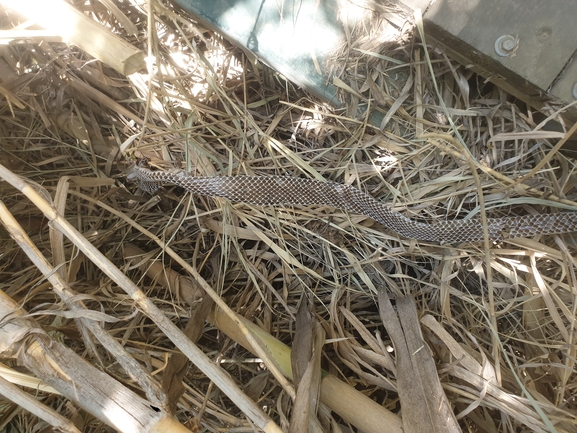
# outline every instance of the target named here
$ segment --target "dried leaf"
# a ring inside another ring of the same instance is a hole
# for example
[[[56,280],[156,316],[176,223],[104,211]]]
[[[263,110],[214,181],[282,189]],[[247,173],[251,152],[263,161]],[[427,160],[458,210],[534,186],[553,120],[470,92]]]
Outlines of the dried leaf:
[[[397,298],[398,317],[384,288],[379,293],[379,308],[381,319],[394,344],[397,364],[397,385],[403,416],[403,428],[406,433],[443,432],[461,432],[460,428],[442,387],[438,376],[434,361],[421,335],[417,311],[413,298]]]

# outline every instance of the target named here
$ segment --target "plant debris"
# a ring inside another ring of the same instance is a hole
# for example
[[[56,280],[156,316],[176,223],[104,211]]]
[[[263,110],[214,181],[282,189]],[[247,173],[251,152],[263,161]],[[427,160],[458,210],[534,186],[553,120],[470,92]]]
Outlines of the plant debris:
[[[325,207],[260,207],[191,195],[178,188],[164,188],[151,197],[124,179],[123,160],[146,157],[152,167],[164,170],[180,168],[198,175],[279,175],[325,179],[358,187],[412,219],[429,223],[466,218],[497,217],[577,209],[574,160],[555,146],[566,134],[561,108],[552,104],[537,112],[448,58],[440,49],[424,44],[413,24],[393,25],[368,7],[366,28],[352,28],[342,50],[329,65],[344,106],[337,109],[313,97],[168,2],[114,1],[86,1],[74,5],[127,43],[147,53],[147,69],[125,76],[77,48],[46,35],[18,35],[0,47],[0,164],[27,183],[87,241],[63,236],[40,207],[6,182],[0,182],[0,199],[68,288],[74,300],[66,300],[4,228],[0,228],[0,290],[54,341],[61,343],[139,397],[193,431],[253,431],[271,420],[287,432],[306,427],[320,431],[381,431],[385,422],[392,432],[419,428],[410,422],[439,402],[434,393],[443,392],[443,412],[452,418],[453,431],[574,431],[577,421],[575,244],[572,235],[448,246],[402,238],[366,217]],[[30,382],[23,388],[45,406],[73,421],[79,431],[113,431],[113,427],[47,387],[37,388],[30,372],[21,370],[13,346],[2,339],[4,365]],[[180,350],[183,334],[162,329],[160,313],[188,335],[222,376],[230,376],[237,388],[220,388]],[[26,431],[45,422],[4,398],[0,423],[4,431]],[[0,24],[4,33],[27,21],[13,10],[0,8]],[[143,292],[135,294],[109,275],[118,270]],[[426,362],[411,367],[409,348],[417,347]],[[102,331],[121,347],[115,353],[96,336]],[[549,120],[560,122],[564,132],[547,131]],[[84,313],[73,314],[72,301],[83,303]],[[86,244],[110,262],[95,261]],[[293,383],[291,357],[298,367],[298,383]],[[406,399],[404,395],[421,395],[429,401]],[[412,374],[420,387],[410,390]],[[83,319],[102,330],[90,331]],[[145,310],[148,301],[158,310]]]

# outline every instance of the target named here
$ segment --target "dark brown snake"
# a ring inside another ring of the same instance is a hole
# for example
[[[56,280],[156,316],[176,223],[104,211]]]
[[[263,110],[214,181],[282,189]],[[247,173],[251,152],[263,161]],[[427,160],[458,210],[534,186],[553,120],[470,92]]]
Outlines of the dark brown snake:
[[[393,231],[407,238],[444,244],[458,244],[466,242],[476,242],[483,239],[483,225],[479,219],[445,221],[429,224],[414,221],[391,209],[386,204],[351,186],[302,178],[275,176],[196,177],[183,171],[166,172],[162,171],[153,171],[141,165],[133,165],[127,169],[127,179],[138,184],[141,189],[151,194],[164,185],[170,184],[179,186],[193,193],[205,196],[223,197],[232,201],[262,206],[295,205],[324,205],[364,215],[377,221]],[[558,234],[577,231],[577,212],[563,212],[557,213],[498,218],[488,218],[488,238],[493,241],[544,234]]]

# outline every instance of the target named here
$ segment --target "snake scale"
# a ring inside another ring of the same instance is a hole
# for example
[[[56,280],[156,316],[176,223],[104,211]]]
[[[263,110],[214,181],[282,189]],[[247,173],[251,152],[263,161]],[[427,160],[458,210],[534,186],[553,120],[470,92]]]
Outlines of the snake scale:
[[[220,197],[233,201],[262,206],[291,205],[324,205],[364,215],[377,221],[393,231],[407,238],[444,244],[454,244],[479,241],[483,239],[483,225],[479,219],[445,221],[429,224],[414,221],[397,212],[390,209],[386,204],[351,186],[330,182],[284,176],[232,176],[200,177],[191,175],[183,171],[154,171],[136,164],[127,168],[127,179],[138,184],[142,190],[152,194],[161,187],[168,184],[177,185],[195,194]],[[563,212],[559,213],[531,215],[488,219],[488,234],[491,241],[498,241],[513,238],[534,236],[540,234],[557,234],[577,231],[577,212]]]

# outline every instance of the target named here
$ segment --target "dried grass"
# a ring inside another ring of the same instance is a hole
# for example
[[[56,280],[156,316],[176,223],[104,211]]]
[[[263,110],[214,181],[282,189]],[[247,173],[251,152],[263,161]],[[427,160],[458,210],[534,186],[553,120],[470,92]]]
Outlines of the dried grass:
[[[357,186],[414,219],[431,222],[484,215],[501,216],[540,212],[555,208],[575,210],[575,164],[555,147],[560,134],[544,131],[534,112],[447,58],[442,52],[418,43],[408,25],[387,41],[374,36],[394,32],[376,13],[370,29],[351,28],[349,40],[333,63],[344,107],[336,110],[309,96],[277,74],[198,25],[167,3],[155,3],[151,32],[144,4],[122,2],[112,16],[96,1],[91,14],[137,47],[147,45],[154,60],[149,72],[123,77],[65,43],[0,45],[0,114],[0,161],[12,171],[40,185],[54,197],[54,205],[97,248],[138,285],[171,320],[183,329],[194,309],[195,285],[186,293],[173,286],[176,279],[145,272],[152,258],[187,277],[186,271],[157,244],[168,247],[201,274],[228,307],[284,344],[292,346],[298,304],[308,296],[326,335],[321,362],[324,369],[398,416],[411,410],[407,405],[399,413],[396,355],[377,305],[377,293],[384,288],[392,299],[407,296],[414,298],[424,339],[437,367],[438,377],[461,428],[472,431],[574,431],[577,427],[575,313],[577,307],[574,242],[571,236],[550,236],[486,245],[439,246],[400,238],[364,217],[326,208],[264,208],[187,195],[180,189],[166,189],[157,197],[146,197],[124,182],[115,161],[119,154],[148,158],[153,166],[165,169],[178,165],[198,175],[274,174],[327,179]],[[1,197],[41,251],[52,256],[73,289],[87,296],[87,306],[121,320],[104,327],[159,383],[175,346],[101,271],[68,241],[49,242],[47,223],[38,209],[5,183],[0,183]],[[41,311],[36,319],[56,337],[123,383],[137,386],[102,348],[79,332],[73,320],[58,315],[64,307],[13,241],[0,228],[0,288],[30,312]],[[228,372],[250,397],[282,427],[291,419],[291,382],[280,385],[266,365],[222,332],[214,316],[196,343]],[[189,365],[176,411],[179,421],[211,430],[252,430],[243,413],[199,371]],[[0,426],[22,431],[35,423],[33,416],[6,405]],[[320,406],[314,419],[323,430],[339,431],[347,418]],[[85,414],[74,419],[81,431],[107,430],[105,425]],[[39,391],[38,398],[67,416],[72,416],[60,397]],[[18,19],[3,10],[0,21],[6,29]],[[124,246],[129,243],[145,252],[136,260]],[[555,106],[543,110],[561,122]],[[272,343],[262,343],[274,359],[277,355]],[[120,19],[132,22],[130,32],[118,24]],[[368,114],[379,116],[375,127]]]

